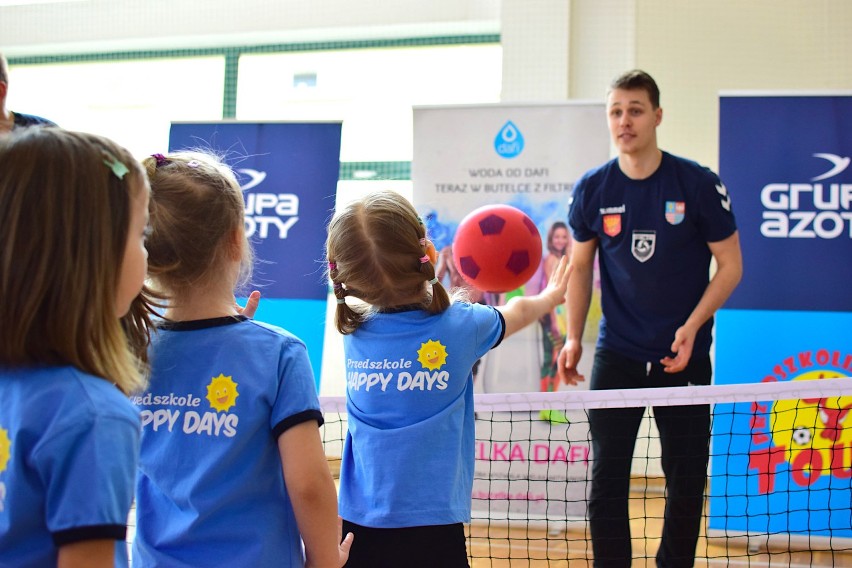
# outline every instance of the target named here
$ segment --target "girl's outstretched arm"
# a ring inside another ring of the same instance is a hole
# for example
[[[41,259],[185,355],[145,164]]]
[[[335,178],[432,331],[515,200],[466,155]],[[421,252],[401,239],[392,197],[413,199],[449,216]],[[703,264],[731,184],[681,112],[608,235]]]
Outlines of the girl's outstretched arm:
[[[515,296],[506,305],[497,307],[504,317],[506,323],[505,338],[534,322],[564,302],[568,283],[572,269],[567,256],[563,256],[552,272],[547,287],[535,296]]]
[[[345,564],[352,541],[351,534],[340,543],[340,520],[337,514],[337,492],[327,462],[317,424],[313,421],[306,421],[290,428],[279,436],[278,443],[285,483],[293,506],[298,526],[305,546],[306,556],[306,568],[338,568]]]

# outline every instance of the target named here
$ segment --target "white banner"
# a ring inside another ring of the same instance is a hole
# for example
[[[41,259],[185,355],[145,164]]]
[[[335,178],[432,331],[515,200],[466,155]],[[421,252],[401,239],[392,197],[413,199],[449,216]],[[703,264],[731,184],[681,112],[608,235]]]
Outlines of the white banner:
[[[499,306],[515,295],[536,294],[547,277],[545,266],[549,257],[570,254],[570,234],[566,226],[568,207],[574,181],[589,169],[609,160],[609,142],[603,103],[561,103],[414,108],[413,200],[440,255],[438,269],[446,287],[463,285],[452,265],[452,240],[459,223],[471,210],[487,204],[508,204],[524,211],[536,224],[542,237],[542,266],[524,286],[504,294],[472,293],[472,300]],[[585,495],[589,461],[588,424],[582,410],[566,413],[530,413],[527,440],[511,439],[483,415],[477,421],[476,472],[473,495],[474,519],[486,510],[490,516],[558,519],[585,518]],[[523,392],[556,390],[555,356],[564,341],[565,315],[562,309],[510,337],[481,360],[474,372],[475,392]],[[600,313],[590,313],[587,329],[596,329]],[[587,350],[592,354],[594,337]],[[573,421],[572,412],[581,413]]]

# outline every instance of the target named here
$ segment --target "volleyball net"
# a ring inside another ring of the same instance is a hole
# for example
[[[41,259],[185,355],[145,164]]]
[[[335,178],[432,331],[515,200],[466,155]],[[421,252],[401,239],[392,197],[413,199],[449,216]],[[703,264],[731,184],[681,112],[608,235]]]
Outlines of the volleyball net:
[[[593,409],[648,408],[637,437],[633,460],[628,504],[634,565],[653,565],[662,531],[666,486],[660,462],[659,436],[653,418],[655,408],[709,405],[711,418],[710,454],[701,532],[696,552],[696,566],[852,566],[852,377],[765,383],[600,391],[568,390],[552,393],[475,394],[476,436],[472,520],[467,530],[471,567],[492,566],[587,566],[594,560],[588,526],[588,498],[594,457],[587,414]],[[333,469],[339,463],[346,432],[346,413],[344,397],[323,397],[325,450]]]

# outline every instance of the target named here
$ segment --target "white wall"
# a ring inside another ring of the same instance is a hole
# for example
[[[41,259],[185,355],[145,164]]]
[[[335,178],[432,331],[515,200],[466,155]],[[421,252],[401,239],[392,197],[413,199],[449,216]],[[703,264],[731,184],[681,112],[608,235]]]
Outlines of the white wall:
[[[718,93],[723,90],[849,90],[852,86],[852,7],[850,0],[441,0],[313,0],[244,0],[238,3],[225,0],[146,1],[82,0],[4,7],[0,0],[0,49],[10,56],[99,52],[123,49],[197,47],[295,41],[322,41],[502,32],[504,53],[502,99],[507,101],[583,99],[602,100],[610,79],[622,71],[636,66],[647,70],[659,81],[665,117],[659,135],[661,146],[716,169],[718,165]]]
[[[627,0],[574,0],[571,4],[571,97],[588,99],[602,98],[611,77],[632,67],[645,69],[655,77],[661,89],[664,118],[659,133],[660,145],[666,149],[696,160],[714,169],[718,169],[718,95],[721,90],[775,90],[788,91],[849,90],[852,85],[852,3],[847,0]]]
[[[428,34],[495,33],[499,24],[499,0],[239,0],[147,0],[143,2],[118,0],[75,0],[3,7],[11,0],[1,0],[0,5],[0,47],[7,55],[84,52],[129,49],[220,46],[289,41],[307,41],[385,37],[414,37]]]
[[[500,33],[503,50],[503,87],[501,97],[503,102],[565,101],[570,96],[568,75],[570,50],[570,5],[566,0],[502,0]]]

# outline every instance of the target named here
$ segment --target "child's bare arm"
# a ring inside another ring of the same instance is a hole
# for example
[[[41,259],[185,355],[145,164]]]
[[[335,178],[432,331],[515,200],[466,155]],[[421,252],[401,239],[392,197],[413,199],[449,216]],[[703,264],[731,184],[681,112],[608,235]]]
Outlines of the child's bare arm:
[[[308,421],[289,428],[279,437],[278,442],[285,482],[294,510],[297,522],[306,550],[306,568],[338,568],[345,563],[352,540],[348,539],[339,547],[339,539],[336,489],[327,463],[317,425],[314,421]]]
[[[116,540],[99,539],[97,540],[88,540],[71,543],[60,547],[57,556],[57,568],[110,568],[114,566]]]
[[[497,307],[504,317],[506,323],[505,338],[534,322],[564,302],[568,283],[572,268],[569,264],[567,256],[563,256],[551,274],[547,287],[538,294],[530,297],[518,296],[511,299],[506,305]]]

